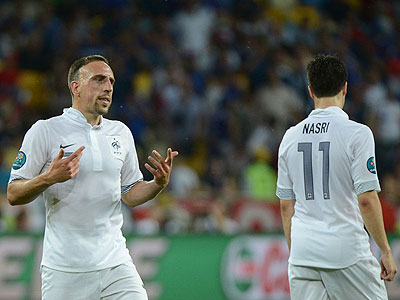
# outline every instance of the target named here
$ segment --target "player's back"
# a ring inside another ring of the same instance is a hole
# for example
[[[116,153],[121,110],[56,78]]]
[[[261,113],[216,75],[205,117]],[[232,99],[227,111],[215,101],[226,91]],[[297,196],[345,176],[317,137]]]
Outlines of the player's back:
[[[279,168],[278,191],[292,192],[296,200],[295,213],[292,219],[291,238],[292,245],[290,262],[294,264],[330,268],[341,268],[351,265],[359,258],[370,254],[368,237],[363,227],[363,223],[358,205],[357,194],[361,192],[379,187],[373,163],[374,151],[372,133],[367,126],[349,120],[347,115],[338,107],[330,107],[326,109],[317,109],[312,112],[309,117],[287,131],[282,141],[279,152]]]

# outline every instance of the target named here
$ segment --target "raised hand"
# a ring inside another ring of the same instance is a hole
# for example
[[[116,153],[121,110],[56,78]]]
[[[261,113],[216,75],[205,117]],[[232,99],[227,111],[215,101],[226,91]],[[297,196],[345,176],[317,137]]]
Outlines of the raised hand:
[[[63,160],[64,153],[64,149],[60,149],[59,153],[53,160],[47,172],[54,183],[60,183],[75,177],[79,170],[80,159],[85,148],[83,145],[68,157]]]
[[[178,155],[178,151],[172,151],[172,149],[168,147],[167,154],[167,158],[165,159],[155,150],[151,151],[155,157],[149,156],[148,158],[155,168],[154,168],[147,163],[145,165],[146,169],[153,174],[155,183],[159,186],[163,188],[169,183],[170,175],[172,169],[173,159]]]

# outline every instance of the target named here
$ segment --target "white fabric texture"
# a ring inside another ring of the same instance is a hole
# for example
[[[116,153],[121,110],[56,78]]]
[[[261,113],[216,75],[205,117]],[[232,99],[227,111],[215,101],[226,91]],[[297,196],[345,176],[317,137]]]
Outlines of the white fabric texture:
[[[46,171],[49,167],[51,162],[59,153],[60,147],[64,148],[66,158],[81,146],[85,146],[80,162],[79,172],[75,177],[62,183],[58,183],[51,186],[43,192],[46,209],[46,223],[44,240],[42,264],[53,269],[70,272],[84,272],[104,269],[118,265],[130,259],[129,253],[121,229],[123,221],[121,209],[121,191],[126,193],[134,184],[143,178],[139,166],[133,138],[131,132],[123,123],[102,118],[100,125],[91,126],[77,109],[69,108],[60,116],[36,122],[26,134],[20,150],[26,155],[26,162],[18,168],[11,170],[11,181],[17,179],[31,179]]]
[[[289,262],[298,265],[326,268],[344,268],[356,263],[360,258],[371,257],[369,239],[364,227],[358,204],[357,194],[372,190],[381,191],[374,162],[375,158],[374,140],[371,130],[366,126],[349,120],[347,114],[338,107],[328,107],[330,108],[313,110],[307,118],[286,132],[279,148],[277,194],[279,198],[288,200],[295,199],[295,212],[292,219],[291,234],[291,250]]]
[[[386,289],[383,280],[380,279],[380,266],[376,258],[371,257],[362,259],[352,266],[342,269],[325,269],[297,266],[289,264],[288,272],[291,298],[293,300],[342,300],[346,299],[359,300],[387,300],[388,298]]]
[[[99,300],[148,300],[147,294],[142,280],[131,260],[120,265],[102,270],[82,273],[72,272],[65,272],[51,269],[43,266],[41,271],[42,275],[42,300]]]

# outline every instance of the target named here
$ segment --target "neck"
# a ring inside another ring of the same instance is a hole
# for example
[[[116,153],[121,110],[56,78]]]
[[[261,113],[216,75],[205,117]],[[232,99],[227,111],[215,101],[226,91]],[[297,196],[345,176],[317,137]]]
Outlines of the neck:
[[[92,126],[99,125],[100,123],[100,119],[101,121],[100,115],[96,115],[85,112],[87,113],[85,113],[81,111],[83,115],[84,115],[87,120],[88,123]]]
[[[99,125],[100,123],[101,118],[100,115],[91,113],[84,110],[80,107],[77,105],[75,105],[75,100],[74,103],[72,106],[72,108],[79,110],[84,116],[89,124],[92,126]]]
[[[314,97],[315,108],[318,109],[324,109],[328,107],[335,106],[336,106],[342,109],[344,105],[344,97],[339,97],[341,96],[337,95],[333,97],[324,97],[320,98]]]

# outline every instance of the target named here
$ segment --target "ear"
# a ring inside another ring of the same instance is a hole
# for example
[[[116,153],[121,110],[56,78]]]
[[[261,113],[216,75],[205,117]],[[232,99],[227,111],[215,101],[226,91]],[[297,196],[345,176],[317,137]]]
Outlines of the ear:
[[[70,85],[71,91],[74,97],[74,98],[79,96],[80,92],[80,83],[77,81],[72,81]]]
[[[310,95],[313,100],[314,98],[314,94],[309,84],[308,86],[308,90]]]
[[[343,96],[346,96],[347,92],[347,87],[348,85],[347,80],[344,85],[342,90]]]

